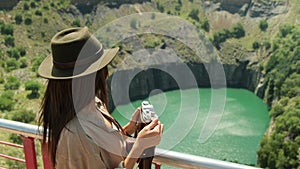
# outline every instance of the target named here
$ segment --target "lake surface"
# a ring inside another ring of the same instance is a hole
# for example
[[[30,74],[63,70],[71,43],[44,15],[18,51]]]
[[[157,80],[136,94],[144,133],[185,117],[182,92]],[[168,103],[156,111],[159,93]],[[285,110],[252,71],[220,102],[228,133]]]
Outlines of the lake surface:
[[[261,99],[248,90],[240,89],[189,89],[187,90],[177,90],[163,93],[158,90],[151,93],[148,99],[154,106],[156,112],[159,116],[160,121],[165,124],[165,128],[161,144],[157,147],[165,149],[192,154],[217,159],[237,162],[244,164],[256,164],[257,160],[256,153],[259,147],[260,141],[269,125],[268,109]],[[126,105],[119,106],[113,111],[112,115],[123,125],[127,123],[130,118],[132,112],[140,105],[142,100],[138,100]]]

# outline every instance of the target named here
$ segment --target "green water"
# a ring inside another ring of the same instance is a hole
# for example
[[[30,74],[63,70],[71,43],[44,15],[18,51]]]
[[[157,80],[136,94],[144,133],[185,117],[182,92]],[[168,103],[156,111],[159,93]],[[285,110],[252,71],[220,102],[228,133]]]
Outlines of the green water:
[[[187,90],[179,90],[156,94],[147,99],[153,104],[161,122],[165,124],[164,134],[159,148],[167,149],[211,158],[236,162],[246,164],[256,164],[257,160],[256,153],[259,147],[260,141],[263,135],[268,127],[269,121],[267,106],[262,101],[262,100],[249,91],[241,89],[191,89]],[[113,116],[123,125],[127,123],[136,106],[140,106],[141,100],[126,105],[118,106],[113,112]],[[200,136],[203,129],[213,129],[211,135],[208,134],[205,140],[200,141]],[[216,118],[204,123],[209,113]],[[213,111],[217,111],[217,114],[213,114]],[[224,106],[221,105],[223,100]],[[206,128],[204,127],[206,123]]]

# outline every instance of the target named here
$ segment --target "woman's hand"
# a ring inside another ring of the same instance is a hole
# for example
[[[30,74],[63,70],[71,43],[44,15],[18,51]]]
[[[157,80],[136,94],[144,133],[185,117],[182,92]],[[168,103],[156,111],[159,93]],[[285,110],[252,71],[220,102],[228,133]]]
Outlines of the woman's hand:
[[[140,117],[141,109],[139,106],[132,115],[129,123],[123,127],[124,131],[128,134],[130,135],[134,133],[136,131],[137,127],[137,123],[140,123]]]
[[[164,125],[160,123],[161,122],[157,119],[156,119],[151,122],[151,123],[146,126],[139,132],[137,137],[136,142],[140,147],[144,149],[155,146],[159,144],[161,139],[164,127]]]
[[[160,123],[161,122],[157,119],[156,119],[146,126],[139,132],[137,137],[134,143],[132,148],[129,153],[127,157],[124,161],[124,167],[130,169],[132,169],[134,166],[138,158],[140,158],[141,155],[145,149],[155,146],[159,144],[162,136],[164,125]]]

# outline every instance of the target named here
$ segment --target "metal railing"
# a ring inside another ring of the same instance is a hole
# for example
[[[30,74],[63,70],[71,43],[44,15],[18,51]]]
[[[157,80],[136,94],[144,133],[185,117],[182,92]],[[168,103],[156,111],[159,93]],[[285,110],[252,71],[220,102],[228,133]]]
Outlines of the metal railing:
[[[258,168],[250,166],[224,161],[203,157],[172,151],[157,148],[156,151],[155,156],[153,161],[156,169],[159,169],[161,165],[165,165],[170,166],[181,168],[188,168],[193,169],[191,168],[206,169],[210,168],[213,169],[258,169]],[[1,141],[0,144],[2,143],[9,146],[15,146],[19,148],[24,148],[25,160],[17,159],[26,163],[26,169],[37,169],[36,154],[34,144],[34,140],[42,140],[42,128],[38,128],[38,126],[4,119],[0,119],[0,129],[7,132],[17,134],[21,136],[23,140],[23,145],[17,145],[10,143]],[[46,146],[42,144],[42,153],[44,168],[47,169],[52,169],[51,164],[46,152]],[[0,154],[1,157],[5,157],[7,155]]]

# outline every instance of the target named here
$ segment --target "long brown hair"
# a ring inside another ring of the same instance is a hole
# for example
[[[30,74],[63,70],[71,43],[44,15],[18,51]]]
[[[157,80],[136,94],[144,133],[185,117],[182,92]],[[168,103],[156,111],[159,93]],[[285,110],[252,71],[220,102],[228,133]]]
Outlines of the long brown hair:
[[[108,76],[108,72],[107,67],[105,67],[93,74],[73,79],[60,80],[50,79],[48,81],[47,87],[41,105],[39,121],[39,125],[43,127],[43,143],[48,142],[48,150],[50,154],[53,165],[55,166],[56,160],[55,162],[57,145],[59,140],[60,134],[63,129],[69,121],[76,117],[76,112],[80,111],[83,108],[93,100],[96,96],[100,98],[103,103],[108,107],[108,97],[106,85],[106,80]],[[94,91],[89,89],[91,85],[90,81],[95,79]]]

